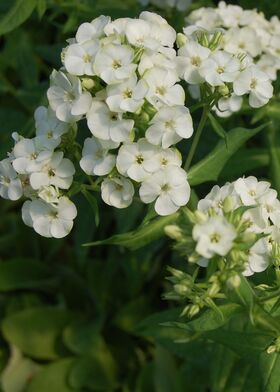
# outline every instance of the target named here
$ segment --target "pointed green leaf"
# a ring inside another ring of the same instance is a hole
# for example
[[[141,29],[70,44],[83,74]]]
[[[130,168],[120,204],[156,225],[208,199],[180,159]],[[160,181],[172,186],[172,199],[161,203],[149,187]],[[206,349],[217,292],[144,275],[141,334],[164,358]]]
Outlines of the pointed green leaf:
[[[188,174],[189,182],[192,186],[211,181],[216,181],[226,163],[229,159],[243,144],[262,130],[268,125],[266,124],[255,129],[251,130],[243,128],[237,128],[232,130],[228,132],[227,137],[227,147],[222,139],[219,143],[218,143],[214,150],[209,153],[206,157],[192,167],[191,168]]]
[[[262,379],[263,387],[262,391],[267,392],[279,392],[280,388],[280,354],[278,353],[271,354],[263,353],[260,357],[260,368]]]
[[[210,113],[208,113],[208,118],[209,118],[213,129],[217,135],[224,139],[226,145],[227,147],[227,134],[223,127],[221,125],[214,116]]]
[[[145,225],[141,226],[137,229],[133,231],[123,234],[118,234],[104,240],[84,244],[84,246],[112,245],[117,245],[126,247],[130,249],[135,250],[140,248],[160,238],[164,233],[164,227],[176,221],[180,213],[176,213],[171,215],[163,217],[156,218]]]

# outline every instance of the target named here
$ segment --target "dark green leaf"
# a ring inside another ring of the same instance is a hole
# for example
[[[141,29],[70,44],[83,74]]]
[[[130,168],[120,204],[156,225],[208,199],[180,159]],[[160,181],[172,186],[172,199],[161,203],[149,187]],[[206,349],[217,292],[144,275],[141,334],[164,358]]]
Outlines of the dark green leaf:
[[[98,228],[98,226],[100,221],[99,212],[98,204],[96,198],[89,192],[85,190],[81,191],[87,200],[93,212],[94,216],[95,223]]]
[[[223,140],[218,143],[214,150],[210,153],[203,159],[192,167],[191,168],[188,174],[189,183],[193,186],[206,182],[213,181],[217,180],[224,166],[229,159],[243,144],[262,130],[268,125],[263,125],[255,129],[251,130],[243,128],[237,128],[232,130],[228,132],[227,137],[227,147]]]
[[[260,368],[262,379],[263,387],[262,391],[267,392],[279,392],[280,388],[280,376],[279,378],[280,370],[280,355],[277,353],[270,354],[264,353],[260,355]]]
[[[23,23],[32,13],[36,5],[37,1],[38,0],[17,0],[10,10],[8,12],[2,19],[0,22],[0,35],[6,34],[7,33],[13,30]]]

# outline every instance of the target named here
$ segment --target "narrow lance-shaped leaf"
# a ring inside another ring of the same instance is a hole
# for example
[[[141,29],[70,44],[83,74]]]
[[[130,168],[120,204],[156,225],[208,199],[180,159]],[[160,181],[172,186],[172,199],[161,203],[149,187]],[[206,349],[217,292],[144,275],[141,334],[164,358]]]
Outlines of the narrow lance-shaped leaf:
[[[213,151],[210,153],[203,159],[192,167],[191,168],[188,174],[189,183],[193,186],[196,185],[211,181],[216,181],[218,177],[226,163],[229,159],[243,144],[262,130],[267,126],[267,123],[255,129],[251,130],[243,128],[237,128],[232,130],[228,132],[227,137],[227,147],[225,144],[224,140],[219,141],[219,142]]]
[[[164,233],[164,227],[176,221],[180,213],[176,213],[171,215],[163,217],[157,218],[133,231],[127,233],[115,235],[107,239],[84,244],[84,246],[112,245],[117,245],[126,247],[130,249],[135,250],[140,248],[155,240],[159,239]]]

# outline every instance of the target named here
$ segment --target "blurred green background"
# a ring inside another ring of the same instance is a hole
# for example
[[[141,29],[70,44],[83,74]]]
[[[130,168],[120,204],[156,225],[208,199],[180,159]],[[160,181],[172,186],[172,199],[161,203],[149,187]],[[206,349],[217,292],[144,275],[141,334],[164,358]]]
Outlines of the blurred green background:
[[[136,202],[126,211],[116,210],[99,202],[99,220],[82,194],[75,198],[78,214],[72,234],[64,240],[51,240],[42,238],[24,225],[20,215],[21,202],[0,201],[0,313],[2,328],[0,347],[0,370],[3,392],[43,392],[98,391],[173,392],[242,391],[237,387],[244,380],[244,391],[251,387],[258,392],[257,375],[252,380],[253,363],[248,363],[223,347],[201,341],[180,345],[168,339],[168,332],[159,328],[155,313],[166,309],[166,320],[178,311],[161,296],[167,288],[166,265],[183,265],[184,261],[172,252],[171,243],[164,238],[141,250],[131,251],[120,247],[106,246],[91,248],[81,247],[83,243],[108,237],[113,234],[126,232],[138,226],[147,210]],[[3,159],[12,146],[11,132],[16,131],[29,138],[34,132],[33,112],[36,107],[46,103],[46,91],[51,70],[60,66],[60,52],[67,38],[72,37],[80,23],[91,20],[102,13],[114,17],[137,16],[143,8],[134,0],[23,0],[26,16],[19,7],[15,26],[4,17],[16,2],[8,0],[0,0],[0,33],[6,32],[0,36],[0,155]],[[259,0],[244,0],[237,3],[245,7],[258,7],[269,16],[279,13],[279,1]],[[179,32],[184,24],[184,15],[173,10],[148,7],[164,16]],[[212,134],[205,139],[201,154],[218,139]],[[231,369],[223,369],[223,359],[227,354],[231,359]],[[206,1],[193,1],[192,8],[214,3]],[[243,116],[236,125],[243,125],[247,120]],[[266,172],[267,159],[260,171]],[[205,187],[200,192],[205,194]]]

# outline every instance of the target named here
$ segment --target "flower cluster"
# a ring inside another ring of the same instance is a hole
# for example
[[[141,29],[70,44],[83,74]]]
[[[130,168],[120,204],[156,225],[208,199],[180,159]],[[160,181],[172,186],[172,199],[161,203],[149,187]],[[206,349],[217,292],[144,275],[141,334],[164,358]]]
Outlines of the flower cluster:
[[[277,198],[277,192],[270,187],[270,183],[258,180],[252,176],[247,178],[240,178],[232,183],[228,183],[221,187],[215,185],[206,197],[198,202],[197,210],[193,213],[184,207],[178,225],[166,226],[166,232],[169,236],[177,241],[176,247],[189,261],[202,267],[210,267],[211,275],[202,285],[196,282],[198,270],[192,276],[182,271],[169,268],[172,275],[169,279],[173,285],[173,289],[165,296],[169,299],[188,301],[183,313],[191,317],[198,313],[205,306],[215,307],[213,300],[219,298],[223,298],[226,291],[240,285],[241,275],[248,276],[264,271],[270,265],[274,264],[277,274],[280,264],[280,202]]]
[[[270,187],[270,183],[266,181],[258,181],[255,177],[251,176],[246,178],[240,178],[232,183],[228,183],[221,187],[215,185],[207,196],[198,203],[197,209],[194,213],[188,212],[188,221],[192,222],[187,232],[188,244],[186,250],[189,255],[189,260],[205,267],[214,259],[222,259],[226,262],[234,264],[246,277],[263,271],[274,261],[274,256],[280,240],[280,202],[277,197],[277,192]],[[166,232],[173,233],[179,242],[184,239],[179,225],[175,232],[173,227]]]
[[[67,191],[71,186],[75,169],[73,164],[69,159],[65,158],[62,150],[55,149],[60,145],[64,135],[71,132],[72,126],[57,119],[53,111],[49,108],[41,106],[36,109],[35,116],[36,135],[33,139],[24,138],[16,133],[12,134],[15,141],[14,147],[8,157],[0,162],[0,195],[4,198],[12,200],[18,200],[23,196],[28,199],[24,203],[22,209],[22,217],[24,222],[42,236],[49,237],[61,238],[69,233],[73,225],[73,220],[76,216],[77,212],[75,206],[63,192]]]
[[[169,215],[188,202],[190,193],[186,172],[181,168],[182,160],[180,153],[174,146],[180,141],[191,137],[193,132],[192,118],[186,106],[184,89],[177,83],[179,79],[176,67],[176,52],[173,47],[176,39],[176,32],[161,16],[149,12],[142,12],[139,19],[123,18],[111,21],[110,17],[101,16],[89,23],[84,23],[78,28],[75,38],[68,40],[68,46],[62,50],[63,68],[52,72],[47,93],[49,107],[39,107],[35,113],[36,135],[32,140],[15,135],[15,145],[8,158],[0,163],[0,191],[2,197],[15,200],[23,196],[30,199],[23,204],[22,214],[24,222],[45,237],[62,237],[70,232],[76,213],[76,208],[66,195],[71,186],[75,169],[73,164],[67,157],[78,159],[84,176],[95,188],[100,185],[101,197],[106,204],[119,208],[127,208],[132,202],[137,186],[141,200],[145,203],[155,202],[155,211],[161,215]],[[86,123],[88,135],[84,137],[82,148],[76,140],[77,122]],[[92,176],[98,177],[94,183]]]
[[[217,8],[203,7],[192,12],[186,19],[189,26],[183,29],[189,40],[195,30],[215,32],[222,31],[222,38],[219,43],[219,51],[209,60],[206,51],[199,51],[197,55],[202,60],[199,68],[204,68],[199,73],[201,77],[206,79],[211,86],[220,85],[220,81],[233,82],[232,90],[233,94],[221,99],[216,107],[216,112],[221,116],[225,117],[240,109],[242,102],[242,95],[249,94],[249,104],[253,107],[259,107],[268,102],[272,95],[271,81],[277,80],[277,72],[280,68],[280,59],[279,55],[280,43],[280,20],[275,16],[268,21],[264,15],[256,10],[244,10],[240,6],[227,4],[222,1]],[[238,64],[238,59],[240,63],[240,71],[234,77]]]
[[[192,0],[139,0],[139,2],[142,6],[146,6],[149,4],[150,4],[162,9],[171,8],[176,8],[176,10],[181,11],[185,11],[188,9],[192,2]]]

